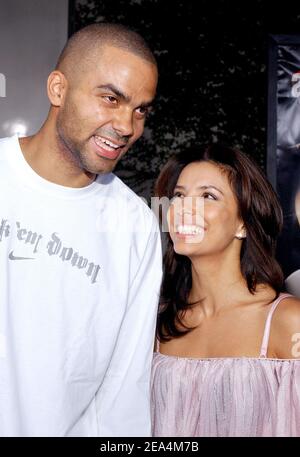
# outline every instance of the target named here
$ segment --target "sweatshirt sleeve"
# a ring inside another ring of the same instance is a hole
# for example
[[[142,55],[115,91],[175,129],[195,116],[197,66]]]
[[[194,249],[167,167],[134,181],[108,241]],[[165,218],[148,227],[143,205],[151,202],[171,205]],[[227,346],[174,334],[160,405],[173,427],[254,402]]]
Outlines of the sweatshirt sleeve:
[[[99,436],[129,436],[151,436],[150,399],[150,378],[157,310],[162,272],[162,252],[160,235],[155,216],[153,214],[151,231],[144,243],[143,253],[135,271],[129,289],[127,306],[111,361],[103,382],[96,396],[96,401]]]

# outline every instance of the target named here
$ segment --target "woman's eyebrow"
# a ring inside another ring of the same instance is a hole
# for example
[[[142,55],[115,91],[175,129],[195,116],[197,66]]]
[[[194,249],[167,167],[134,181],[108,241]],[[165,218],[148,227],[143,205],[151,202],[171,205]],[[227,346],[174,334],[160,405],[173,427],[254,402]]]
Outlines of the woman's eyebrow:
[[[201,186],[197,186],[196,189],[199,190],[203,190],[203,189],[205,190],[211,188],[215,189],[216,190],[222,194],[223,196],[224,194],[220,189],[213,185],[203,185]],[[176,185],[175,188],[176,189],[180,189],[184,190],[186,189],[185,186],[180,185]]]

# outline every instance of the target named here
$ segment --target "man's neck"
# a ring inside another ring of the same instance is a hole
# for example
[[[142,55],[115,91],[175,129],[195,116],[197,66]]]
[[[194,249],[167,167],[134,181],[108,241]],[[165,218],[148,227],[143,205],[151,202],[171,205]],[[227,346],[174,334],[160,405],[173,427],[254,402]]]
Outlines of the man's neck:
[[[70,155],[64,154],[55,135],[50,131],[45,124],[38,133],[32,136],[20,138],[19,140],[21,149],[25,159],[32,169],[43,178],[51,182],[67,187],[79,188],[84,187],[92,183],[97,176],[82,169],[75,163],[75,159]]]

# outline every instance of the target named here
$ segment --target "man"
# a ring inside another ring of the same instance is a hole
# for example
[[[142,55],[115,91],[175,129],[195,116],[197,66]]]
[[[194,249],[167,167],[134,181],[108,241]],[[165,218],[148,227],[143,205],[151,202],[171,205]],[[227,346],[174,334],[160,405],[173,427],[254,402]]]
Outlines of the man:
[[[155,95],[157,80],[157,69],[154,57],[142,38],[122,25],[95,24],[81,30],[70,39],[60,56],[56,69],[49,75],[47,87],[51,107],[47,119],[37,134],[26,138],[7,138],[0,141],[0,201],[1,205],[0,236],[0,435],[8,436],[150,436],[149,383],[157,305],[161,276],[161,244],[156,219],[148,206],[111,172],[119,160],[142,134],[147,113]]]

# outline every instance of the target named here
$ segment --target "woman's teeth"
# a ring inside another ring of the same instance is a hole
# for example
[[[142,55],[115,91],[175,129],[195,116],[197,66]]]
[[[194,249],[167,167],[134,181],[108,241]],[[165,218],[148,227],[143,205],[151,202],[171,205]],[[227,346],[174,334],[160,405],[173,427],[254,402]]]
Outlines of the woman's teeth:
[[[203,232],[203,230],[201,227],[194,225],[178,225],[176,230],[177,232],[177,233],[185,235],[197,235]]]

